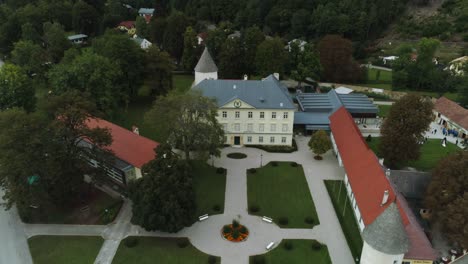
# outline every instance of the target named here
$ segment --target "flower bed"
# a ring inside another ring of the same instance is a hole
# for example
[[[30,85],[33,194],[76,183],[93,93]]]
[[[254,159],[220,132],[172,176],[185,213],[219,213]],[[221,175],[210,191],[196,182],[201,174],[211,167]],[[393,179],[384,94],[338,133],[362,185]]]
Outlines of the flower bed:
[[[244,241],[248,238],[249,232],[247,228],[235,220],[234,219],[232,224],[224,225],[222,230],[221,231],[223,238],[224,238],[229,241],[234,242],[240,242]]]

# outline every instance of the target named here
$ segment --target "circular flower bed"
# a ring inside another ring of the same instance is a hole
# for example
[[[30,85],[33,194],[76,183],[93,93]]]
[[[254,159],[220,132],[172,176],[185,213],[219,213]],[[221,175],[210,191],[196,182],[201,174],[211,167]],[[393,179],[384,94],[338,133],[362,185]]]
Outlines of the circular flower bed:
[[[243,159],[247,157],[247,155],[243,153],[239,153],[235,152],[236,153],[231,153],[227,154],[227,158],[228,157],[232,159]]]
[[[222,230],[221,231],[223,237],[227,240],[233,242],[240,242],[244,241],[248,238],[249,232],[247,228],[239,223],[238,221],[234,220],[233,220],[232,224],[224,225]]]

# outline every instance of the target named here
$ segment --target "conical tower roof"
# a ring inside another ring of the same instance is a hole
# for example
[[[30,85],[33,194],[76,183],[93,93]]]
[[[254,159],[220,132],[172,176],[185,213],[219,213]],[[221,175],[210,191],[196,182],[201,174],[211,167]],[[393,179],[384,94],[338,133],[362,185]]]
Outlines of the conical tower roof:
[[[206,46],[195,68],[195,72],[208,73],[216,72],[219,70],[218,69],[207,48]]]
[[[386,210],[371,223],[370,225],[366,226],[362,234],[365,241],[368,244],[374,249],[387,254],[394,255],[405,254],[409,248],[409,241],[396,203],[395,202],[388,206]]]

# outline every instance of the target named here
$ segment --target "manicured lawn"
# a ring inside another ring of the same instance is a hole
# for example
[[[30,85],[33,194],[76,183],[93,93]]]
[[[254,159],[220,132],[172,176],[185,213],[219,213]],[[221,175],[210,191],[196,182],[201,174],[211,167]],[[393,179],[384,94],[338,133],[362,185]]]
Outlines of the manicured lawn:
[[[379,110],[378,115],[380,117],[387,117],[389,113],[391,106],[392,105],[378,105]]]
[[[342,229],[354,259],[359,259],[362,251],[363,243],[357,222],[353,213],[351,204],[349,199],[346,198],[346,193],[345,186],[343,181],[331,180],[324,181],[335,210],[335,212],[339,220]]]
[[[189,90],[194,80],[194,76],[192,75],[173,75],[173,86],[174,90],[178,92],[183,93]]]
[[[266,264],[282,264],[286,263],[303,264],[307,264],[311,263],[316,264],[332,264],[326,245],[322,245],[322,247],[318,250],[312,248],[312,240],[283,240],[276,248],[269,252],[263,255],[257,256],[251,256],[248,262],[252,264],[257,263],[253,260],[256,258],[264,258]],[[284,245],[289,242],[292,246],[291,250],[287,250]]]
[[[187,241],[187,239],[165,238],[138,237],[138,242],[136,246],[132,248],[127,247],[125,244],[125,240],[122,241],[113,260],[112,264],[135,264],[133,263],[144,264],[163,263],[172,264],[204,264],[208,263],[209,255],[205,254],[194,247],[189,243],[184,248],[180,248],[177,242],[183,240]],[[216,263],[220,263],[220,260],[218,256]]]
[[[217,173],[215,168],[201,161],[192,162],[193,183],[195,192],[197,208],[196,213],[197,217],[204,214],[220,214],[224,212],[224,201],[226,182],[226,175],[225,171],[221,174]]]
[[[247,187],[248,185],[248,203],[249,209],[252,214],[271,217],[275,223],[280,224],[280,218],[288,218],[290,224],[281,226],[287,228],[310,228],[314,225],[320,224],[319,222],[313,201],[305,178],[303,169],[301,165],[293,167],[290,162],[277,162],[277,167],[273,166],[271,162],[260,169],[256,169],[256,173],[248,172]],[[311,218],[314,223],[310,224],[305,222],[305,218]],[[252,210],[253,207],[257,207],[258,211]]]
[[[366,82],[362,84],[358,84],[358,86],[365,86],[375,88],[379,88],[389,90],[393,89],[392,88],[392,71],[388,71],[371,68],[367,69],[367,80]],[[378,79],[377,78],[377,72],[380,72],[380,75]]]
[[[103,243],[103,239],[100,237],[74,236],[36,236],[29,239],[28,242],[33,260],[34,264],[89,264],[94,263],[95,258],[96,258]]]
[[[441,139],[430,139],[421,146],[421,155],[419,159],[415,161],[411,161],[407,163],[407,166],[416,168],[417,170],[424,171],[429,171],[437,165],[438,161],[451,153],[452,153],[457,151],[461,149],[449,142],[447,142],[447,146],[443,147],[441,144]],[[380,138],[372,138],[372,141],[367,143],[371,149],[375,152],[378,157],[382,156],[378,148],[379,143],[380,145]]]

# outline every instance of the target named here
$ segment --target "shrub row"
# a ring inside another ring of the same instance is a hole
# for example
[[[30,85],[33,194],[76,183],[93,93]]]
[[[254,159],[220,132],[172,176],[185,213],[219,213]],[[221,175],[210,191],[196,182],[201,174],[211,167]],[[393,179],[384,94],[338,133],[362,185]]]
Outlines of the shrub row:
[[[265,145],[244,145],[247,147],[257,148],[263,150],[267,152],[276,153],[291,153],[297,151],[297,145],[294,139],[292,141],[292,146],[285,146]]]

